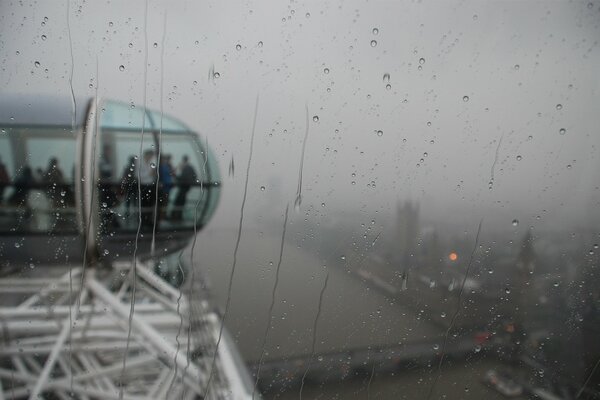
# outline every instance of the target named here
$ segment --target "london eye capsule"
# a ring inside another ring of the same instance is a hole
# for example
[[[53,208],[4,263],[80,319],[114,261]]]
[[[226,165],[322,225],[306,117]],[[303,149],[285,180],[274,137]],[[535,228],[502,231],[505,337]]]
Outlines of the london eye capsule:
[[[0,257],[5,263],[60,264],[81,262],[84,258],[110,260],[147,254],[160,256],[181,248],[207,223],[214,212],[219,198],[220,180],[216,162],[210,150],[200,137],[182,122],[168,115],[119,102],[90,100],[76,101],[75,113],[70,99],[10,97],[1,101],[0,118]]]

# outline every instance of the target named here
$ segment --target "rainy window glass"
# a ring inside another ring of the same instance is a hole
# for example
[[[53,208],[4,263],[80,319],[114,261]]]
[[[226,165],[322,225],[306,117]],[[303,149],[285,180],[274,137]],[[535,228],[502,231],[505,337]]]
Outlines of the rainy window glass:
[[[286,1],[246,2],[137,0],[110,3],[73,0],[62,2],[0,1],[0,399],[442,399],[600,399],[600,115],[598,111],[600,56],[600,3],[596,1]]]

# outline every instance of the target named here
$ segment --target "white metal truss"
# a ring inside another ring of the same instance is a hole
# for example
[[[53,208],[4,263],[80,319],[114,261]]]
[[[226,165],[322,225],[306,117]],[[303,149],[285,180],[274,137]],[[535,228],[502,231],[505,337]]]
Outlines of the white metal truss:
[[[144,263],[137,262],[134,269],[131,263],[118,265],[106,270],[88,268],[83,275],[83,268],[61,269],[62,275],[56,275],[56,268],[47,268],[56,276],[39,278],[40,268],[0,279],[0,369],[0,400],[29,398],[126,399],[245,399],[251,397],[244,368],[237,362],[234,348],[229,340],[223,340],[214,356],[221,320],[198,295],[193,302],[185,293],[167,284]]]

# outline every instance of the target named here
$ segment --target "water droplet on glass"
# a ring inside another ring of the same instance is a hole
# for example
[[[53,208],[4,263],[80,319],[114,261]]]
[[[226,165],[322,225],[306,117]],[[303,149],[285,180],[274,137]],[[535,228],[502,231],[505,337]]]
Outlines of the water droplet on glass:
[[[326,74],[329,74],[330,71],[329,68],[324,68],[323,72]]]
[[[234,164],[234,160],[233,155],[232,157],[229,164],[229,176],[232,177],[234,176],[235,168]]]
[[[513,219],[512,221],[512,225],[515,226],[515,227],[519,225],[519,221],[517,219]]]
[[[515,64],[514,67],[515,70],[519,70],[520,67],[519,64]]]
[[[510,288],[506,287],[505,289],[505,293],[508,294],[510,294],[511,291]]]
[[[263,42],[261,41],[258,42],[258,47],[261,48],[263,47]]]
[[[260,189],[261,191],[265,191],[266,187],[265,189],[265,186],[261,186]]]
[[[433,347],[433,349],[437,351],[438,349],[439,351],[439,345],[438,344],[434,344]]]
[[[305,15],[306,18],[310,18],[310,13],[307,12]]]
[[[153,170],[154,169],[156,168],[156,164],[155,163],[151,163],[150,166]]]
[[[377,41],[375,40],[371,40],[370,44],[372,48],[373,47],[376,47],[377,45]]]
[[[41,39],[45,41],[47,37],[45,36],[47,35],[41,35]]]
[[[382,137],[383,135],[383,131],[381,130],[377,130],[376,132],[377,136]]]
[[[379,31],[378,28],[373,28],[372,31],[373,35],[378,35]]]
[[[120,70],[121,72],[125,70],[125,69],[124,65],[121,65],[117,68],[119,68],[119,72]]]
[[[388,73],[384,73],[383,78],[383,82],[389,82],[390,80],[390,74]]]
[[[154,42],[153,45],[154,48],[157,48],[158,47],[158,43],[156,42]]]
[[[346,256],[345,255],[341,255],[340,258],[342,260],[346,260]]]
[[[559,134],[561,135],[565,135],[566,131],[566,129],[564,128],[560,128],[559,130]]]
[[[468,102],[469,100],[469,96],[465,96],[467,95],[463,96],[463,98],[462,98],[464,102]]]
[[[19,244],[21,243],[15,242],[14,247],[16,248],[20,248],[21,245]]]
[[[318,122],[319,120],[319,118],[316,114],[314,117],[313,115],[313,120],[314,122]]]
[[[242,48],[240,44],[237,44],[235,47],[237,51],[240,51],[241,49]]]
[[[40,67],[40,62],[39,61],[35,61],[34,64],[36,68],[39,67]]]
[[[522,160],[522,156],[518,155],[517,154],[516,159],[517,161],[521,161]]]
[[[216,79],[220,78],[220,73],[218,72],[214,72],[213,77]]]
[[[302,197],[301,193],[298,193],[295,199],[294,205],[294,209],[299,212],[302,201]]]
[[[425,60],[424,58],[420,58],[419,60],[419,64],[422,65],[424,65],[425,61]]]
[[[562,104],[557,104],[556,107],[557,110],[561,110],[563,108]]]
[[[390,90],[391,88],[391,84],[386,84],[386,90]]]

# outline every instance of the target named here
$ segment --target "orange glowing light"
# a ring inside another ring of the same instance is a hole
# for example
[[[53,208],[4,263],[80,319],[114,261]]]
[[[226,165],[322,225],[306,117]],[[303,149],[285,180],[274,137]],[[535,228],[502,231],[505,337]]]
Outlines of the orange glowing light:
[[[448,257],[451,261],[456,261],[458,257],[457,253],[453,252],[451,252]]]

